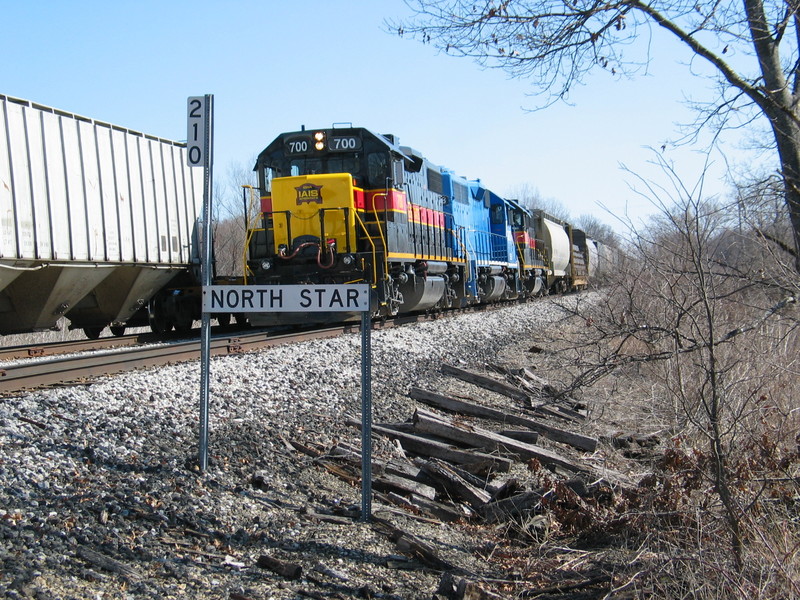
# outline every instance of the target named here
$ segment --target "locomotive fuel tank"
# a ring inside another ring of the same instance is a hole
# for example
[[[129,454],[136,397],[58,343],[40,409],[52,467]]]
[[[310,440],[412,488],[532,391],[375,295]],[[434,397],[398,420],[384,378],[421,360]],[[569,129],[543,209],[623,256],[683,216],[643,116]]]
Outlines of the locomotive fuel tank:
[[[432,276],[430,275],[424,278],[417,276],[413,276],[409,277],[406,283],[400,285],[400,290],[403,296],[403,302],[400,307],[401,312],[410,312],[427,310],[433,307],[441,300],[444,295],[446,282],[444,278],[440,276]]]
[[[485,282],[481,286],[482,290],[484,293],[481,297],[481,302],[485,303],[489,303],[497,301],[504,296],[507,286],[507,281],[501,276],[493,275],[486,278]]]

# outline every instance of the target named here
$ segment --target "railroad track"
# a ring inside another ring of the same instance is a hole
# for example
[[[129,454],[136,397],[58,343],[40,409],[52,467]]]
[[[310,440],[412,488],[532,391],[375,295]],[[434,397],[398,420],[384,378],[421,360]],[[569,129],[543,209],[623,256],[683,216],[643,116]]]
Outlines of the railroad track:
[[[61,384],[88,382],[97,377],[143,368],[198,359],[200,355],[200,339],[195,339],[166,342],[156,345],[118,346],[123,338],[119,338],[115,348],[67,356],[56,356],[34,361],[23,361],[0,368],[0,393],[8,396],[21,391]],[[299,341],[337,336],[358,329],[358,324],[341,324],[336,326],[308,331],[279,334],[262,330],[250,333],[238,333],[234,335],[219,334],[211,337],[210,356],[230,355]]]
[[[23,391],[63,384],[77,384],[90,382],[100,377],[137,369],[193,360],[200,358],[199,330],[195,330],[193,339],[180,338],[171,340],[149,333],[127,336],[23,346],[0,349],[0,360],[17,360],[17,362],[0,367],[0,395],[10,396]],[[360,331],[360,324],[351,322],[313,329],[278,333],[274,330],[264,329],[247,331],[211,333],[210,356],[237,354],[299,341],[334,337],[347,333]],[[441,313],[405,315],[391,319],[372,322],[372,329],[379,329],[441,318],[459,313],[502,309],[502,305],[480,305]],[[38,360],[18,360],[33,357]],[[64,356],[66,352],[77,353]]]

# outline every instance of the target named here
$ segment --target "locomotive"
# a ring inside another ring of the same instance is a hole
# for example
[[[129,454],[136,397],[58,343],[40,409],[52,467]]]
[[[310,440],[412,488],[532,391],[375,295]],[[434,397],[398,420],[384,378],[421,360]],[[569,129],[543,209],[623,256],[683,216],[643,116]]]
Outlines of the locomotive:
[[[516,201],[496,195],[478,180],[468,180],[449,169],[433,164],[414,148],[399,145],[397,137],[350,125],[282,133],[259,154],[255,166],[260,194],[260,214],[248,232],[245,283],[261,285],[368,283],[372,288],[371,309],[375,317],[470,306],[582,288],[588,284],[588,254],[577,245],[572,227],[540,211],[530,211]],[[251,325],[260,326],[355,319],[355,313],[282,313],[249,314]]]

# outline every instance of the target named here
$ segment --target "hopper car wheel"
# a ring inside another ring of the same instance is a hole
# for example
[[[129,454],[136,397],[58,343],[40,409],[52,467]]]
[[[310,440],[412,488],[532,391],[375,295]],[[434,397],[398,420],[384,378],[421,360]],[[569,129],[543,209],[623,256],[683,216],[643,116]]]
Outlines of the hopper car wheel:
[[[94,340],[99,338],[104,327],[84,327],[83,331],[87,338]]]
[[[173,303],[173,312],[174,326],[176,331],[183,333],[190,331],[192,327],[194,320],[191,297],[182,295],[172,297]]]
[[[215,317],[219,325],[224,327],[230,325],[231,321],[231,313],[220,313]]]
[[[119,337],[123,336],[125,333],[126,328],[125,325],[119,325],[115,326],[111,326],[110,329],[111,332],[114,336]]]

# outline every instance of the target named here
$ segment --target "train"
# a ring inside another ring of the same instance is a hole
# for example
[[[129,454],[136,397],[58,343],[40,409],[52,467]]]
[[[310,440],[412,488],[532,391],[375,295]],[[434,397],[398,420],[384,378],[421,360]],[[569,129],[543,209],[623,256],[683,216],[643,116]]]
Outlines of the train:
[[[248,211],[243,276],[213,275],[216,282],[264,286],[367,283],[372,290],[371,307],[374,318],[494,303],[584,288],[612,264],[607,248],[562,220],[497,194],[478,180],[470,180],[432,162],[415,149],[400,145],[397,137],[346,124],[281,133],[256,157],[255,209]],[[188,330],[201,315],[199,220],[202,210],[202,170],[187,167],[186,145],[21,99],[0,95],[0,335],[58,328],[62,320],[94,339],[108,326],[114,335],[122,335],[127,327],[148,326],[156,333]],[[287,325],[360,318],[360,313],[247,313],[251,326]],[[243,315],[217,314],[218,322],[244,321]]]
[[[255,167],[260,195],[260,211],[248,232],[245,282],[262,286],[368,283],[373,291],[371,310],[375,317],[384,318],[406,313],[446,310],[582,289],[601,273],[601,244],[573,226],[540,210],[529,210],[516,200],[505,198],[488,189],[480,180],[468,180],[449,169],[433,163],[412,147],[400,145],[397,137],[346,124],[328,128],[299,130],[280,134],[258,155]],[[357,318],[353,313],[251,313],[250,324],[262,326]]]

